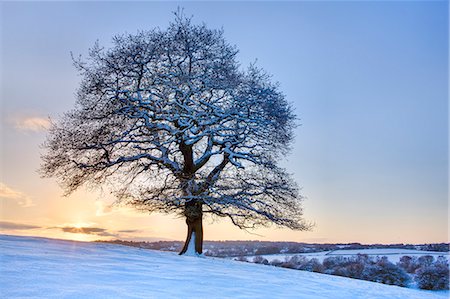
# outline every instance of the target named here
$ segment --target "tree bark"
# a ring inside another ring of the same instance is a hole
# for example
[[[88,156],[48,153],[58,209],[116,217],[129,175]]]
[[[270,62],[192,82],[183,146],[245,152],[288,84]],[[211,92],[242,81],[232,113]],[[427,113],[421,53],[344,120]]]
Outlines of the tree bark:
[[[203,240],[202,215],[202,207],[201,203],[197,202],[188,202],[185,207],[185,211],[184,213],[186,217],[186,223],[188,227],[187,236],[185,243],[182,250],[181,249],[180,255],[185,254],[188,249],[191,239],[194,232],[195,240],[195,252],[198,254],[202,254]]]

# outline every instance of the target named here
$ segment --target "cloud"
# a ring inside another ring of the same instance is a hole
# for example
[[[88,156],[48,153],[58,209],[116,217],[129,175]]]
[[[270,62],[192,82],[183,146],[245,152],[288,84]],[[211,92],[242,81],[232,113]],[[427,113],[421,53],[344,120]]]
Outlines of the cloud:
[[[41,228],[42,227],[37,226],[24,224],[11,222],[4,221],[0,221],[0,230],[25,230]]]
[[[19,118],[14,121],[15,125],[15,128],[22,131],[31,131],[35,132],[46,131],[50,126],[50,121],[48,118],[38,117],[27,117],[23,118]]]
[[[98,199],[95,203],[96,207],[96,216],[104,216],[112,213],[113,211],[112,205],[106,205],[103,201],[99,200]]]
[[[103,200],[98,200],[95,202],[96,208],[96,216],[103,216],[110,215],[116,213],[117,213],[124,216],[131,217],[146,217],[146,215],[141,212],[140,212],[134,208],[126,206],[105,203]]]
[[[106,229],[93,227],[78,227],[66,226],[64,227],[57,227],[60,229],[64,232],[70,233],[85,234],[91,235],[104,236],[109,237],[107,236],[112,236],[116,237],[118,235],[108,232]]]
[[[5,184],[1,182],[0,183],[0,198],[2,199],[6,199],[15,200],[20,206],[25,207],[30,207],[34,206],[34,205],[30,197],[23,193],[19,191],[13,189]]]

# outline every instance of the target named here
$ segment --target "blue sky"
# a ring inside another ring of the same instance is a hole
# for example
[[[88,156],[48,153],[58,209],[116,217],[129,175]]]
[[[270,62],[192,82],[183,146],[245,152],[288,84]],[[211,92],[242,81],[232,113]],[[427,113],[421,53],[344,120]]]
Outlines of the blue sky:
[[[257,64],[271,73],[294,106],[302,124],[296,131],[296,142],[291,155],[281,162],[293,173],[305,196],[305,217],[317,224],[313,232],[292,232],[284,230],[264,230],[255,232],[267,239],[380,242],[437,242],[448,240],[448,5],[447,1],[387,2],[169,2],[1,2],[1,184],[18,193],[14,201],[10,192],[3,192],[0,220],[44,226],[64,221],[63,217],[57,218],[47,211],[53,206],[63,209],[68,201],[72,209],[89,210],[88,205],[98,202],[84,193],[82,200],[61,199],[61,192],[53,182],[39,178],[36,170],[39,166],[39,146],[45,138],[45,132],[39,128],[39,119],[55,118],[72,107],[79,78],[72,64],[70,53],[85,55],[96,40],[107,47],[114,34],[167,26],[178,6],[183,6],[187,15],[194,15],[194,22],[205,22],[210,28],[223,28],[228,41],[240,49],[238,58],[244,67],[257,59]],[[224,224],[212,224],[206,239],[255,239],[255,235],[246,235]],[[109,228],[108,219],[97,218],[87,213],[81,222]],[[150,235],[167,235],[178,239],[178,232],[148,231]],[[136,216],[129,224],[144,225],[147,218]],[[17,197],[33,202],[33,206],[25,207]],[[182,223],[179,227],[181,239],[185,229]],[[166,218],[157,218],[164,223],[172,221]],[[157,220],[152,220],[151,225],[158,226]]]

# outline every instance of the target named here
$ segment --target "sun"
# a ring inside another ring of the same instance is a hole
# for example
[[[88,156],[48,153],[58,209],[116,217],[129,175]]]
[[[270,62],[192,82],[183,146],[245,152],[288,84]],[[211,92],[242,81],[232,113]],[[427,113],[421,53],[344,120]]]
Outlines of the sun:
[[[85,242],[94,241],[100,238],[95,234],[91,234],[88,229],[94,225],[96,224],[94,223],[82,221],[75,221],[77,222],[67,223],[64,226],[64,237],[71,240],[78,241],[83,241]]]
[[[81,221],[74,223],[69,226],[71,226],[75,228],[79,228],[79,229],[92,226],[93,224],[94,223],[82,222],[84,221]]]

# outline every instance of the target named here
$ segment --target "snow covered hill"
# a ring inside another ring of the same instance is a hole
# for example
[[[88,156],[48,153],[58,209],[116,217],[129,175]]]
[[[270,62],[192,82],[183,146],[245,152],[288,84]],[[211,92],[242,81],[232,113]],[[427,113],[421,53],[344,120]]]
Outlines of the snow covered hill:
[[[213,258],[182,256],[172,253],[153,251],[117,245],[75,242],[49,239],[0,235],[0,298],[259,298],[344,299],[355,298],[371,299],[380,298],[393,299],[409,299],[448,298],[448,292],[432,292],[398,287],[340,277],[307,272]]]

